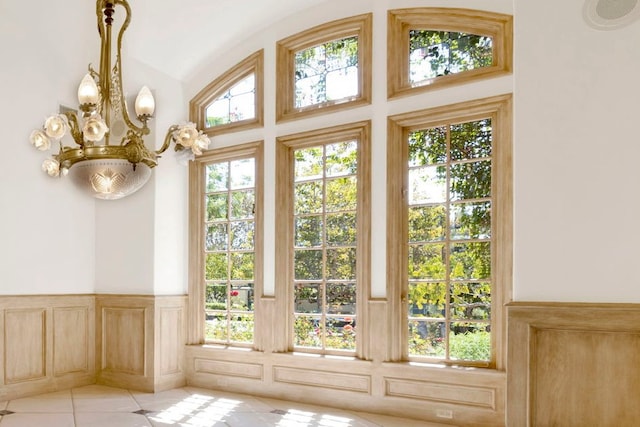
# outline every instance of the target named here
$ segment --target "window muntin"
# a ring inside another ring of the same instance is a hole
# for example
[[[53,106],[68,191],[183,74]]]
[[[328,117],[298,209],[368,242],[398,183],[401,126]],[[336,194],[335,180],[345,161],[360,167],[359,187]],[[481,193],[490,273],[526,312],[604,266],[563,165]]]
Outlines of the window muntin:
[[[511,72],[512,64],[512,33],[513,21],[510,15],[466,9],[442,8],[412,8],[388,10],[388,21],[387,90],[389,98],[414,94],[419,92],[496,76]]]
[[[419,30],[409,30],[409,80],[412,85],[426,84],[433,79],[442,76],[459,73],[479,68],[491,66],[493,62],[493,41],[491,37],[460,32]]]
[[[294,209],[294,333],[293,337],[294,347],[328,350],[342,350],[355,351],[356,341],[356,258],[357,246],[355,221],[359,196],[357,182],[357,161],[358,141],[350,140],[294,150],[294,187],[293,191]]]
[[[449,360],[489,361],[491,357],[490,317],[491,313],[491,204],[492,134],[491,117],[471,121],[411,131],[407,137],[409,186],[408,207],[408,356],[423,356]]]
[[[241,121],[255,118],[256,111],[255,106],[255,74],[252,73],[237,83],[206,107],[205,118],[206,125],[205,129]]]
[[[205,283],[205,342],[215,342],[227,344],[237,343],[252,344],[254,331],[255,279],[254,263],[255,255],[255,215],[256,170],[254,157],[234,160],[209,163],[204,168],[205,181],[204,204],[206,208],[204,217],[205,265],[204,277]]]
[[[299,51],[295,53],[295,108],[303,108],[328,102],[350,99],[358,95],[358,38],[354,36],[324,43]]]
[[[199,92],[190,102],[190,117],[206,134],[213,135],[263,126],[263,82],[264,78],[263,73],[264,52],[260,50],[249,56],[214,80]]]
[[[365,14],[335,21],[315,27],[277,42],[276,120],[279,121],[299,118],[357,106],[370,102],[371,94],[372,14]]]

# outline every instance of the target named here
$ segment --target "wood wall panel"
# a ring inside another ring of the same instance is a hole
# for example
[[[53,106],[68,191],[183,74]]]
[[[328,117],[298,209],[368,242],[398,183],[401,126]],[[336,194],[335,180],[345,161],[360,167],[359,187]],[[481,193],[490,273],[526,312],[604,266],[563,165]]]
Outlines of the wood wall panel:
[[[490,409],[496,409],[496,390],[492,388],[449,384],[430,381],[420,381],[392,378],[386,378],[386,396],[403,397],[453,404],[473,406]]]
[[[90,332],[89,307],[69,307],[53,308],[53,365],[54,375],[59,376],[66,374],[77,372],[88,372],[90,364],[90,349],[93,345]]]
[[[199,358],[194,361],[195,372],[237,377],[249,378],[263,380],[263,366],[259,364],[246,363],[201,359]]]
[[[160,360],[159,368],[161,376],[180,372],[182,368],[182,359],[181,355],[182,351],[176,351],[176,346],[184,342],[184,335],[182,332],[183,319],[182,318],[183,311],[181,307],[160,308],[159,313],[159,338]]]
[[[5,381],[9,384],[43,378],[46,376],[46,352],[47,348],[46,337],[46,311],[42,308],[27,309],[5,310],[4,344],[5,354]]]
[[[102,343],[102,369],[121,373],[145,376],[145,358],[146,354],[145,337],[145,308],[103,308],[102,314],[103,318]]]
[[[371,378],[366,375],[359,375],[339,373],[328,371],[322,371],[307,369],[292,368],[280,366],[273,367],[273,375],[274,381],[299,385],[305,385],[340,390],[354,391],[369,394],[371,390]]]
[[[519,303],[511,303],[508,309],[509,329],[507,426],[569,426],[612,427],[637,425],[640,415],[637,398],[640,394],[640,304]]]

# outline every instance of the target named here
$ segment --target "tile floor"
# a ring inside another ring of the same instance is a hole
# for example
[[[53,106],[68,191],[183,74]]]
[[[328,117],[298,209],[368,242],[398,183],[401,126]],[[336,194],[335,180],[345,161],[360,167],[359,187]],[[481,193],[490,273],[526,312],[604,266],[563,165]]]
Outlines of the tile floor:
[[[190,387],[186,387],[158,393],[144,393],[96,385],[91,385],[74,389],[8,401],[0,403],[0,427],[112,427],[151,427],[172,426],[195,427],[367,427],[444,427],[444,425],[373,414],[356,412],[272,399]]]

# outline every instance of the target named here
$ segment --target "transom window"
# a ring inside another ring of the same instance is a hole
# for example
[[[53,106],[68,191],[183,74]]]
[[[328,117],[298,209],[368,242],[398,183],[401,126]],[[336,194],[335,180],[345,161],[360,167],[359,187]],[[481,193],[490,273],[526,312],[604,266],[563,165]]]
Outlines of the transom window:
[[[512,17],[508,15],[474,10],[448,8],[413,8],[388,10],[388,56],[387,60],[388,98],[404,96],[449,85],[465,83],[479,79],[509,73],[512,66]]]
[[[366,14],[335,21],[315,27],[277,42],[277,88],[276,107],[277,121],[299,118],[310,115],[319,114],[338,109],[348,108],[370,102],[371,90],[371,36],[372,14]]]
[[[233,86],[206,108],[206,114],[205,119],[207,128],[255,118],[255,74],[252,73]]]

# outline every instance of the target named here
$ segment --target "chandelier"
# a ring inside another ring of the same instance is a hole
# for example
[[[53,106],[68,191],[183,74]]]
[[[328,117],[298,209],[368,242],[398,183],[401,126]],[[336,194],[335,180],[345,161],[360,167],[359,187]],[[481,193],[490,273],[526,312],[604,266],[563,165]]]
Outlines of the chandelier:
[[[122,69],[121,58],[122,38],[131,20],[131,10],[127,0],[96,0],[96,11],[99,35],[101,42],[99,71],[94,70],[90,64],[78,88],[79,112],[67,109],[46,119],[42,129],[34,130],[30,136],[31,145],[42,151],[49,150],[55,142],[59,144],[59,151],[43,162],[42,168],[51,178],[69,175],[78,186],[96,198],[105,199],[118,199],[134,193],[148,181],[160,155],[166,151],[173,141],[176,150],[191,159],[209,147],[210,139],[190,123],[170,126],[165,136],[163,145],[157,150],[148,149],[142,138],[150,134],[148,122],[154,115],[155,102],[150,90],[145,86],[139,91],[134,104],[135,113],[140,124],[136,124],[130,119],[122,85]],[[117,36],[115,55],[112,51],[112,27],[116,6],[121,6],[126,14]],[[64,144],[62,139],[69,135],[75,144],[70,146]]]

